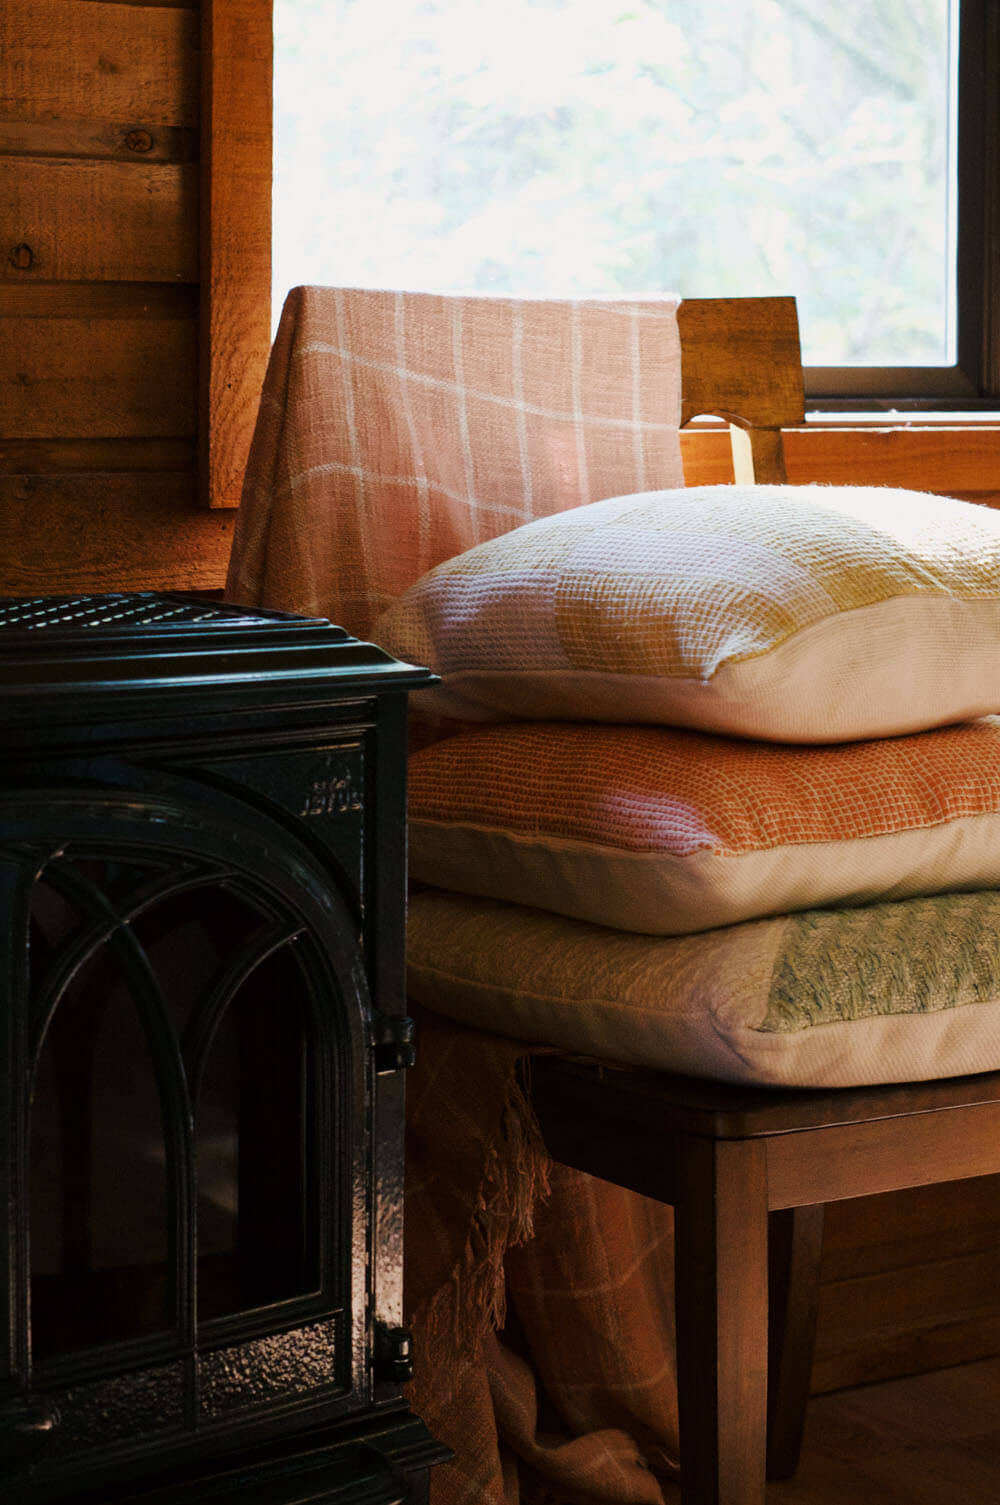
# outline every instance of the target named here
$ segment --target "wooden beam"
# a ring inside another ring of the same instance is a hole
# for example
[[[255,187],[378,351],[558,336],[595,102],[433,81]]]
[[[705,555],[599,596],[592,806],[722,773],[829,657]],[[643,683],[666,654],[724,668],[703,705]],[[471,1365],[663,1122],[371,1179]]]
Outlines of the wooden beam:
[[[201,246],[201,358],[199,415],[201,496],[207,507],[230,507],[238,504],[270,344],[271,130],[272,47],[271,0],[203,0]]]

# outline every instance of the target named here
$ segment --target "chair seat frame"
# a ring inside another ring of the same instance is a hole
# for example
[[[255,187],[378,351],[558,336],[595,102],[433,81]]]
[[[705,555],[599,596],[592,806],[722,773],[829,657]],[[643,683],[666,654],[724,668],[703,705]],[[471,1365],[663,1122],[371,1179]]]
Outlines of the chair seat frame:
[[[1000,1172],[1000,1073],[874,1088],[806,1090],[749,1088],[544,1055],[532,1060],[529,1090],[542,1133],[553,1159],[673,1206],[675,1217],[675,1279],[682,1505],[764,1505],[766,1477],[789,1478],[798,1462],[815,1334],[824,1205],[828,1202]]]

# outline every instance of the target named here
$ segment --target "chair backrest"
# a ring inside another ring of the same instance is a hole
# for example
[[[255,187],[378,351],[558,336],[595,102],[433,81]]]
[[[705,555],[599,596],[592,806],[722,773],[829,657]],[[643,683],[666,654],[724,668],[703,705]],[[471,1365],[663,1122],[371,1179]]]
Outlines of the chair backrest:
[[[678,310],[682,366],[682,425],[701,414],[717,415],[729,422],[736,483],[780,483],[786,479],[781,431],[804,422],[804,393],[796,302],[791,296],[736,299],[683,300]]]
[[[529,520],[606,496],[681,485],[683,480],[678,429],[697,414],[718,414],[730,424],[736,480],[783,481],[781,429],[802,421],[804,407],[795,299],[534,301],[301,287],[289,294],[269,364],[233,547],[226,595],[235,601],[326,616],[361,637],[369,636],[381,611],[433,565]]]

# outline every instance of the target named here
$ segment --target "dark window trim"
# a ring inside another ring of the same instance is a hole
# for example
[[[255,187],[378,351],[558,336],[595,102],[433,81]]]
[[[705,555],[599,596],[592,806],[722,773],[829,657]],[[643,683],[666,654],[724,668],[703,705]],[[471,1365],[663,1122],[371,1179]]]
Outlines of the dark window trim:
[[[997,93],[1000,70],[1000,0],[960,0],[957,133],[957,362],[950,367],[805,367],[806,407],[812,411],[883,409],[975,410],[1000,408],[1000,147],[997,137],[1000,121]]]

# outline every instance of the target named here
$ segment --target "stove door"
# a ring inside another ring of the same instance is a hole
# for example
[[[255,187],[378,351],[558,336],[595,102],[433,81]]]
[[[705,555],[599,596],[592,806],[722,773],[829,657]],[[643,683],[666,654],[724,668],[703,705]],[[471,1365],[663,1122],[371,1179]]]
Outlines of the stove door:
[[[0,1355],[0,1425],[8,1470],[42,1495],[61,1480],[119,1479],[163,1453],[173,1462],[225,1449],[251,1427],[255,1439],[348,1414],[371,1401],[371,1118],[374,1029],[353,913],[320,863],[281,825],[227,797],[205,803],[119,792],[39,789],[0,798],[0,896],[7,995],[3,1034],[0,1166],[13,1214],[0,1271],[13,1321],[6,1355]]]

